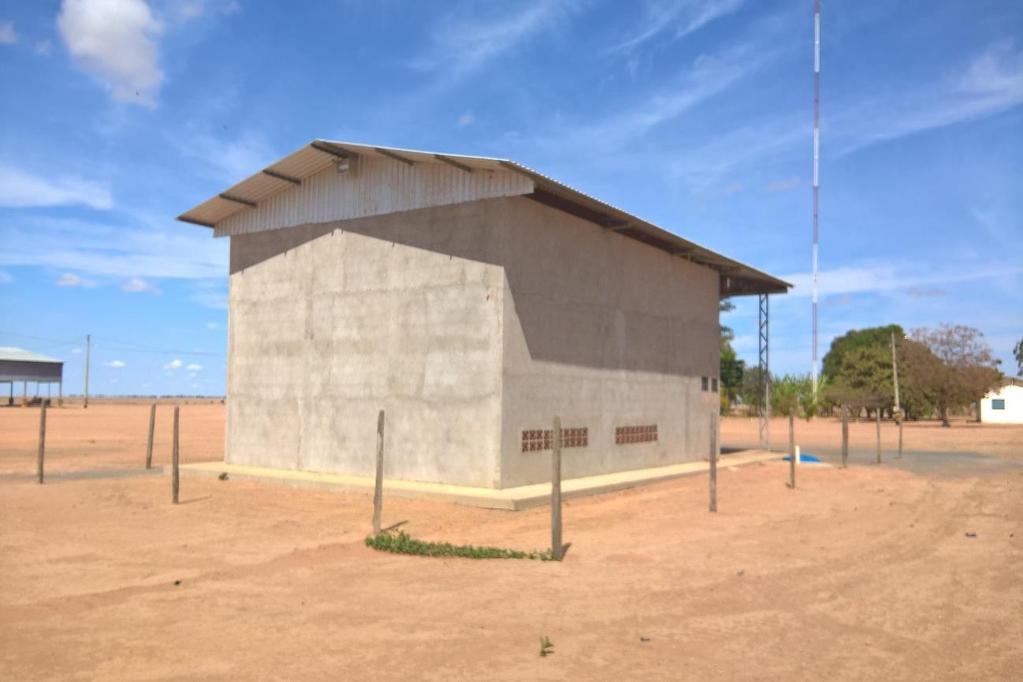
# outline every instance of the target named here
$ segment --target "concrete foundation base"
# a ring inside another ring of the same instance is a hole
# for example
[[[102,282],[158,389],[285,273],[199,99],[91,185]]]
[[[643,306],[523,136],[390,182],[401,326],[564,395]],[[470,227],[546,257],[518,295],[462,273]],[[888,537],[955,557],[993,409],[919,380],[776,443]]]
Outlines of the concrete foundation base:
[[[501,489],[393,480],[384,480],[385,496],[434,500],[492,509],[517,510],[548,504],[551,485],[544,483]],[[344,491],[359,491],[371,494],[374,488],[374,478],[229,464],[221,462],[186,464],[180,467],[181,474],[217,476],[224,472],[233,480],[252,480],[308,488]],[[572,498],[609,492],[706,472],[709,468],[706,460],[679,464],[563,480],[562,485],[562,498]],[[721,456],[718,468],[730,468],[758,462],[782,459],[783,453],[749,450]]]

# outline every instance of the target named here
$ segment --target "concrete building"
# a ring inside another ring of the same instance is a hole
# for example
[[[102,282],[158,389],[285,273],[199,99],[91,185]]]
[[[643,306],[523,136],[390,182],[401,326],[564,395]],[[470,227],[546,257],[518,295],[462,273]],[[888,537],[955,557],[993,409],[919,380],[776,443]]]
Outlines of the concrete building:
[[[1015,379],[1009,378],[1000,387],[991,391],[981,399],[979,413],[981,423],[1010,424],[1023,424],[1023,379]]]
[[[552,417],[560,415],[564,429],[563,471],[567,478],[671,464],[708,457],[712,417],[718,408],[719,299],[724,296],[786,292],[787,283],[697,245],[511,161],[317,140],[178,217],[213,229],[214,236],[230,238],[230,260],[226,459],[229,463],[371,476],[374,469],[376,414],[387,410],[387,478],[499,488],[548,481]]]
[[[21,405],[29,404],[28,383],[34,383],[34,398],[48,399],[52,397],[52,384],[57,383],[58,402],[62,404],[62,376],[63,362],[59,360],[15,347],[0,347],[0,383],[10,383],[8,405],[15,405],[15,384],[20,382],[22,386]],[[41,385],[46,384],[47,396],[42,396]]]

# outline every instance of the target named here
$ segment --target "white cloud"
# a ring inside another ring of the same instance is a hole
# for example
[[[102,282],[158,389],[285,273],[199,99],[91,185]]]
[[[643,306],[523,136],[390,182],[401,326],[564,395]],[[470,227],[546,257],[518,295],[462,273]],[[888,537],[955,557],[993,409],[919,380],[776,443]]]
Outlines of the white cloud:
[[[752,44],[739,44],[716,54],[698,56],[675,82],[645,95],[638,104],[589,125],[567,125],[549,136],[557,140],[556,148],[571,149],[573,153],[588,154],[597,149],[604,155],[610,150],[618,150],[645,136],[658,126],[677,118],[706,100],[721,93],[774,58],[771,50],[758,47]]]
[[[196,19],[216,13],[227,15],[232,14],[240,10],[240,6],[237,0],[176,0],[171,11],[183,20],[187,21]]]
[[[475,123],[475,116],[471,113],[468,112],[461,115],[457,120],[457,125],[460,127],[466,127],[471,125]]]
[[[228,298],[225,284],[223,278],[203,280],[194,282],[193,291],[191,298],[194,301],[205,307],[220,310],[226,310],[228,306]]]
[[[18,38],[16,31],[15,31],[13,22],[7,21],[5,22],[0,22],[0,44],[13,44],[17,42]]]
[[[11,207],[30,207],[68,205],[83,205],[100,210],[110,209],[113,204],[110,188],[106,183],[66,176],[50,177],[37,176],[12,166],[0,165],[0,206]]]
[[[187,365],[186,370],[190,372],[197,372],[203,369],[202,365],[194,363],[190,363],[192,364]]]
[[[200,0],[190,0],[186,1],[177,2],[175,6],[175,10],[180,17],[187,19],[191,19],[199,17],[203,15],[205,11],[204,3]]]
[[[830,296],[866,293],[906,294],[919,299],[921,292],[934,292],[937,285],[1023,275],[1023,265],[1012,266],[999,263],[983,263],[965,264],[943,270],[906,262],[894,262],[872,261],[820,271],[819,278],[821,296]],[[782,297],[781,301],[810,296],[812,292],[812,274],[804,272],[780,277],[794,285],[788,296]]]
[[[202,162],[206,174],[219,181],[235,183],[251,175],[280,157],[274,150],[264,134],[254,131],[246,131],[237,137],[229,140],[194,130],[176,141],[183,155]]]
[[[161,290],[151,283],[141,278],[133,277],[121,283],[121,290],[128,293],[143,293],[162,294]]]
[[[0,270],[0,284],[12,283],[15,279],[10,274],[4,271]]]
[[[989,116],[1023,103],[1023,51],[1015,49],[1014,44],[1002,42],[989,48],[973,58],[944,80],[939,79],[896,92],[878,91],[854,94],[856,105],[848,107],[838,102],[830,109],[841,112],[822,122],[824,153],[840,156],[873,144],[928,130]],[[666,173],[672,182],[682,182],[694,193],[710,192],[726,178],[740,176],[809,142],[805,113],[788,112],[724,132],[699,145],[675,148]],[[644,99],[651,101],[651,111],[628,113],[609,119],[587,130],[594,134],[608,134],[611,141],[630,141],[645,132],[647,122],[667,120],[684,100],[673,99],[672,88]],[[766,59],[771,59],[771,43],[762,36],[757,47],[731,68],[748,69],[737,77],[747,76]],[[716,94],[712,75],[697,79],[695,69],[687,77],[694,94],[705,98]],[[787,181],[777,181],[767,186],[769,192],[789,189]],[[768,36],[777,36],[775,24],[767,24]],[[692,106],[700,102],[700,97],[693,96]]]
[[[464,12],[452,13],[443,18],[432,32],[433,49],[431,54],[414,62],[413,66],[420,69],[441,72],[447,79],[455,80],[474,72],[489,62],[518,47],[539,33],[554,29],[573,3],[542,0],[537,0],[500,16],[490,16],[466,19]]]
[[[61,271],[75,271],[103,277],[130,279],[145,273],[147,277],[198,280],[215,280],[207,286],[225,288],[220,282],[227,273],[227,240],[213,240],[208,229],[192,227],[157,218],[147,222],[143,214],[136,213],[135,217],[146,221],[137,225],[115,226],[81,220],[30,215],[20,216],[15,226],[0,220],[0,266],[31,266],[52,268]]]
[[[56,286],[61,287],[75,288],[78,287],[91,287],[95,286],[95,282],[81,277],[75,273],[65,272],[56,281]]]
[[[59,32],[73,58],[84,70],[97,76],[106,86],[117,100],[153,107],[165,76],[158,64],[157,46],[154,39],[161,33],[162,27],[144,0],[64,0],[57,22]]]
[[[797,143],[807,140],[806,127],[799,117],[781,118],[754,126],[744,126],[716,136],[709,141],[697,146],[679,148],[670,164],[669,176],[674,180],[682,180],[692,191],[703,192],[716,185],[724,177],[742,176],[743,172],[762,164],[764,159],[784,153]]]
[[[52,45],[51,41],[47,40],[42,40],[35,43],[33,47],[33,51],[38,55],[43,56],[47,56],[51,54],[52,49]]]
[[[630,38],[612,47],[611,51],[627,52],[666,32],[672,33],[674,39],[680,39],[692,33],[718,18],[734,12],[743,4],[744,0],[678,0],[674,2],[647,2],[642,28]]]
[[[164,370],[172,371],[180,368],[183,366],[183,362],[179,359],[174,359],[163,366]]]
[[[116,369],[124,368],[126,365],[126,363],[120,360],[114,360],[104,363],[105,367]]]
[[[800,177],[792,177],[787,179],[781,179],[770,181],[766,186],[767,191],[774,192],[786,191],[796,188],[800,185]]]
[[[1017,49],[1014,43],[1006,41],[992,45],[969,61],[965,66],[944,79],[894,93],[878,93],[839,113],[833,121],[824,121],[828,128],[835,129],[841,156],[870,145],[956,124],[985,118],[1023,104],[1023,50]]]

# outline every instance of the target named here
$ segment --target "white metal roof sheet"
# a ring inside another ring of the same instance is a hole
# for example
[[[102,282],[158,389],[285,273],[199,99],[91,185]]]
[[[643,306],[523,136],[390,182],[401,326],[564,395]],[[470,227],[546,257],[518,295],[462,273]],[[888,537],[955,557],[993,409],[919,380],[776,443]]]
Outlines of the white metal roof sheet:
[[[211,227],[237,213],[246,210],[320,172],[345,155],[374,157],[413,164],[418,163],[446,164],[476,170],[509,170],[525,175],[534,181],[536,188],[533,198],[558,208],[572,211],[627,236],[717,270],[722,276],[722,295],[786,292],[791,284],[699,245],[532,169],[507,159],[454,154],[318,139],[178,216],[178,220]]]
[[[62,361],[51,357],[14,347],[0,347],[0,361],[42,362],[51,363],[62,363]]]

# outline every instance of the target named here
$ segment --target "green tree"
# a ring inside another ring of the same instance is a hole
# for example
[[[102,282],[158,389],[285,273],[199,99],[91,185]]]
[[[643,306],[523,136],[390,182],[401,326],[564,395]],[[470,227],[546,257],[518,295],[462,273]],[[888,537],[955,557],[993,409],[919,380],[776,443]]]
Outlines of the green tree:
[[[907,337],[896,344],[899,361],[900,395],[901,407],[907,419],[917,419],[931,416],[934,410],[934,380],[941,371],[941,361],[932,353],[928,347]]]
[[[762,411],[764,404],[764,389],[762,381],[762,373],[759,366],[749,366],[744,369],[741,386],[739,388],[739,396],[744,404],[749,405],[757,414]]]
[[[787,375],[780,377],[776,377],[772,380],[771,389],[771,405],[772,413],[783,416],[795,415],[799,412],[800,404],[800,397],[805,387],[805,383],[801,377]]]
[[[1023,339],[1022,339],[1016,343],[1013,350],[1014,355],[1017,365],[1017,376],[1023,376]]]
[[[855,413],[862,409],[881,409],[892,406],[893,398],[893,380],[890,349],[889,345],[859,345],[846,349],[840,356],[840,362],[833,362],[831,366],[832,374],[827,377],[828,385],[825,393],[831,400],[851,408]]]
[[[929,375],[921,380],[926,382],[931,398],[944,427],[950,426],[949,413],[953,409],[965,407],[977,401],[1002,378],[989,346],[984,342],[982,332],[972,327],[945,323],[934,329],[914,329],[912,336],[915,341],[927,347],[939,362],[930,364]]]
[[[905,333],[901,325],[893,324],[886,326],[852,330],[832,341],[829,351],[824,357],[822,363],[822,376],[834,383],[838,378],[842,367],[846,364],[845,356],[856,349],[864,348],[889,349],[891,337],[894,333],[897,342],[905,337]]]
[[[736,353],[730,344],[722,344],[720,356],[720,380],[722,388],[722,394],[726,395],[730,401],[734,401],[741,386],[745,367],[745,362],[737,357]]]
[[[812,378],[809,374],[800,378],[799,400],[802,413],[805,419],[809,421],[820,412],[825,405],[822,396],[826,393],[828,386],[827,380],[823,377],[819,377],[817,395],[814,394],[813,387]]]
[[[727,411],[738,395],[741,386],[745,364],[743,360],[739,359],[731,343],[734,339],[734,331],[726,325],[720,325],[720,360],[719,373],[721,388],[721,394],[722,412]],[[719,302],[719,315],[734,310],[734,304],[727,300]]]

